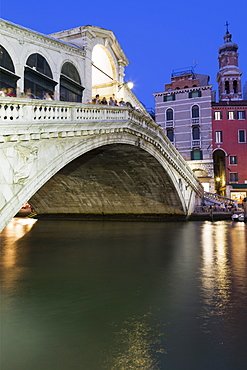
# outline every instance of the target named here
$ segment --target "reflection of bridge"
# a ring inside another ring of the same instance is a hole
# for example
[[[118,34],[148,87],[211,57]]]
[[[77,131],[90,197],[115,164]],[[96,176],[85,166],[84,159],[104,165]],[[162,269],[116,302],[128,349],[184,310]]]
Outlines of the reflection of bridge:
[[[129,108],[102,106],[28,99],[0,98],[0,154],[1,166],[0,170],[1,192],[0,199],[1,219],[0,230],[4,227],[26,201],[29,201],[38,213],[56,213],[117,214],[190,214],[194,208],[196,196],[203,197],[202,187],[183,159],[175,149],[157,124],[149,117]]]

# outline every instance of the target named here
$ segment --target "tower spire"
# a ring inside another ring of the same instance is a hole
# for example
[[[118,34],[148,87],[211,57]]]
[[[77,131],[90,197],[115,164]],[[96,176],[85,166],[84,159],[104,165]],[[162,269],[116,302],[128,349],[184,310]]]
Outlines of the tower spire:
[[[241,83],[241,78],[242,72],[238,66],[238,58],[239,54],[237,53],[238,47],[237,43],[232,42],[232,36],[229,31],[229,22],[227,21],[225,25],[226,27],[226,33],[224,36],[224,44],[220,46],[218,60],[219,58],[219,71],[217,75],[217,79],[219,91],[219,100],[242,100]]]

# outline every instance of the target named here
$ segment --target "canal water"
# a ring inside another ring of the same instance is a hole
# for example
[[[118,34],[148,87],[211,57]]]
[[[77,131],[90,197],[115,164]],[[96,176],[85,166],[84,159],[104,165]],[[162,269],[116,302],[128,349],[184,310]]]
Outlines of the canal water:
[[[189,370],[247,370],[247,225],[242,222],[220,221],[216,222],[138,223],[75,221],[51,221],[14,218],[0,235],[1,254],[1,370],[101,370],[154,369]]]

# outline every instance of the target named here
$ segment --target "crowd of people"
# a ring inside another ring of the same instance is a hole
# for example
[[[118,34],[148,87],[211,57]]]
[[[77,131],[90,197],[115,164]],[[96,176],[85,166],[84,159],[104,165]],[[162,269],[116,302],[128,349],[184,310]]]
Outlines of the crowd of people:
[[[8,88],[4,87],[0,89],[0,97],[14,97],[17,95],[14,93],[14,89],[12,88]]]
[[[26,91],[17,95],[14,89],[13,88],[9,88],[3,87],[0,90],[0,97],[15,97],[17,96],[21,98],[36,99],[40,99],[40,97],[35,96],[32,92],[30,88],[26,89]],[[43,98],[45,100],[55,100],[54,95],[52,92],[48,91],[44,93]]]
[[[55,93],[53,92],[48,91],[44,93],[43,98],[37,96],[33,94],[30,88],[26,89],[27,90],[23,93],[19,93],[12,88],[2,87],[0,90],[0,97],[17,97],[31,99],[32,99],[55,100]],[[118,102],[116,99],[114,94],[113,93],[107,101],[106,97],[100,98],[99,94],[98,94],[90,101],[88,101],[88,104],[106,105],[111,106],[127,107],[131,108],[140,112],[139,108],[137,107],[133,107],[131,103],[129,102],[125,102],[122,97]]]
[[[102,99],[101,99],[99,95],[98,93],[92,100],[90,103],[90,101],[87,103],[92,104],[97,104],[113,106],[126,106],[132,108],[133,108],[131,104],[132,103],[126,102],[122,99],[121,98],[119,102],[115,99],[115,95],[114,94],[110,97],[108,101],[107,100],[104,96]]]

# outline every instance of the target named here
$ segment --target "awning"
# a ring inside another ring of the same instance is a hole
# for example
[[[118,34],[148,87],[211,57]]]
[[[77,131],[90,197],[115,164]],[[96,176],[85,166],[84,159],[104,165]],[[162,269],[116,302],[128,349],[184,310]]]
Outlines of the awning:
[[[235,189],[246,189],[247,191],[247,184],[231,184],[232,188]]]

